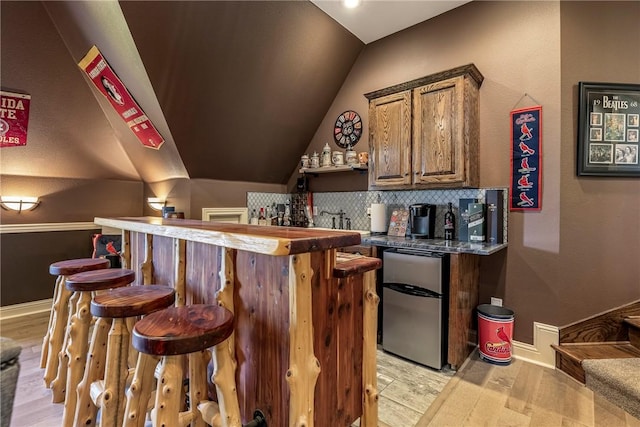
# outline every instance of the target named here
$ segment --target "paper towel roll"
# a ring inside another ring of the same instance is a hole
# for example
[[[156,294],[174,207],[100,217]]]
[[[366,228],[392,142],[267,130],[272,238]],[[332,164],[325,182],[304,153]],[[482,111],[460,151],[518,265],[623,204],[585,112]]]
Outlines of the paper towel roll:
[[[370,232],[387,232],[386,208],[386,204],[377,203],[371,205],[371,223]]]

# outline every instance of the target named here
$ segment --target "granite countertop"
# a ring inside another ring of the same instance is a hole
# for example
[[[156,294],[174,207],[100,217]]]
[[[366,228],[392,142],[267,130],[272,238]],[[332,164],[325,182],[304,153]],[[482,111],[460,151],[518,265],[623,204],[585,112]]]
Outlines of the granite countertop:
[[[480,255],[489,255],[504,249],[508,246],[507,243],[495,244],[480,242],[447,241],[442,239],[413,239],[409,237],[401,237],[389,236],[385,234],[373,234],[366,236],[362,236],[362,244],[368,244],[374,246],[421,249],[447,253],[464,253]]]

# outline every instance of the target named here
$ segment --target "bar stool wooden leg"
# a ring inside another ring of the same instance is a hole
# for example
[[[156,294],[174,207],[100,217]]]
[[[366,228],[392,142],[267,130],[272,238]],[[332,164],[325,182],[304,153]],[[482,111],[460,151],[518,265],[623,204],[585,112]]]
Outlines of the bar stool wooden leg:
[[[182,394],[182,386],[183,370],[181,356],[163,356],[161,363],[161,367],[156,394],[155,406],[152,412],[153,427],[175,427],[182,425],[179,421],[179,416],[181,409],[180,397]]]
[[[82,381],[78,384],[75,423],[75,427],[92,426],[96,426],[97,409],[91,397],[91,384],[101,378],[104,378],[106,357],[106,349],[108,338],[108,334],[111,327],[111,319],[107,318],[98,318],[94,326],[85,372]]]
[[[135,367],[137,363],[138,357],[138,351],[130,344],[128,352],[128,366]],[[125,319],[127,329],[130,335],[132,333],[135,323],[139,320],[138,317],[131,317]]]
[[[49,346],[49,342],[52,332],[52,330],[56,323],[55,320],[56,311],[56,302],[59,298],[60,288],[62,285],[64,288],[64,281],[61,276],[57,276],[56,281],[54,287],[54,293],[52,303],[52,307],[50,311],[50,316],[47,331],[43,339],[43,342],[41,352],[40,368],[46,368],[47,364]],[[48,387],[50,385],[44,384]]]
[[[206,376],[207,370],[206,368],[207,350],[195,353],[191,353],[188,355],[189,365],[189,402],[191,402],[190,408],[193,419],[191,423],[191,427],[206,427],[207,425],[202,418],[198,409],[197,408],[198,403],[208,399],[207,392],[207,380]]]
[[[51,329],[43,340],[43,358],[40,360],[44,359],[44,366],[40,366],[45,368],[44,381],[46,387],[50,389],[52,381],[57,377],[60,364],[60,353],[64,353],[63,343],[69,314],[69,302],[72,292],[66,289],[64,284],[65,276],[58,276],[55,287],[54,298],[50,318]],[[46,354],[46,360],[44,357],[45,352]],[[46,346],[46,352],[44,350]]]
[[[139,353],[134,376],[130,386],[127,392],[127,399],[123,427],[144,427],[150,399],[156,382],[154,375],[160,357],[143,353]]]
[[[67,353],[67,349],[69,344],[69,333],[65,330],[64,333],[63,343],[57,357],[58,362],[57,375],[51,384],[52,396],[52,402],[57,403],[64,402],[66,393],[67,377],[68,367],[69,361]],[[75,314],[77,307],[77,303],[80,295],[76,293],[72,293],[68,301],[67,317],[65,329],[71,325],[72,318]]]
[[[106,362],[104,389],[101,398],[95,400],[97,400],[102,411],[100,423],[101,427],[117,427],[123,419],[125,405],[124,394],[118,390],[124,390],[126,385],[126,381],[128,374],[128,349],[130,341],[129,333],[123,318],[114,318],[111,329],[109,333],[108,346],[110,356]]]
[[[91,292],[80,292],[75,314],[72,317],[68,332],[69,340],[67,351],[67,355],[69,360],[67,378],[65,404],[63,416],[63,426],[67,426],[72,425],[76,409],[77,395],[77,387],[83,376],[88,350],[88,341],[89,329],[92,318],[90,311],[91,296]]]

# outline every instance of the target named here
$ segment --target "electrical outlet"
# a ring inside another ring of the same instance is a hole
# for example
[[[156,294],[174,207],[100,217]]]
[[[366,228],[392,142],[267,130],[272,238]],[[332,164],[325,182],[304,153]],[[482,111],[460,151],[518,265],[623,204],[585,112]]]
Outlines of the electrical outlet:
[[[491,305],[500,306],[502,306],[502,300],[501,298],[491,297]]]
[[[317,206],[313,206],[313,214],[314,216],[318,216],[318,208]]]

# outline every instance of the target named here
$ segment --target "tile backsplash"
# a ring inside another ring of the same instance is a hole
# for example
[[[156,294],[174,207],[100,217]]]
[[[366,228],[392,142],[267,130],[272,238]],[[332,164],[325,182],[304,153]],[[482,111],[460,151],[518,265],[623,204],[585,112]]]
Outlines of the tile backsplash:
[[[313,193],[313,203],[317,208],[318,214],[322,211],[337,212],[341,209],[346,213],[344,218],[351,218],[351,228],[355,230],[370,230],[370,222],[368,208],[374,203],[381,203],[386,204],[387,224],[393,209],[404,208],[416,203],[425,203],[437,205],[435,223],[436,237],[442,237],[442,232],[444,225],[444,216],[449,202],[451,202],[458,222],[460,218],[458,206],[459,198],[476,198],[480,203],[484,203],[486,190],[493,189],[503,190],[504,222],[504,241],[507,242],[508,192],[508,188],[483,188],[479,189],[416,190],[402,191],[369,191],[347,192],[319,192]],[[275,204],[284,203],[291,198],[291,194],[275,193],[247,192],[247,205],[250,214],[254,208],[258,212],[261,207],[266,207]],[[322,227],[331,228],[333,214],[314,215],[314,222],[316,227]]]

